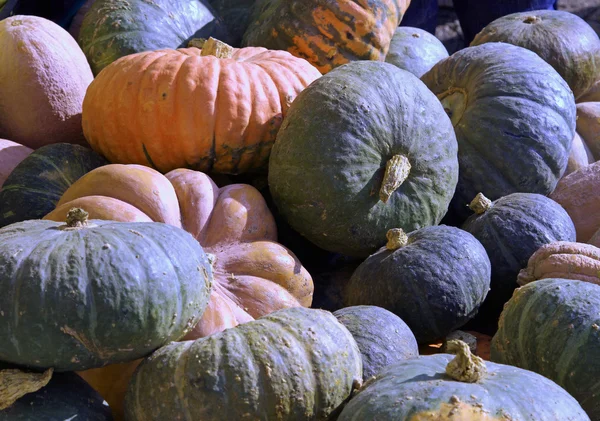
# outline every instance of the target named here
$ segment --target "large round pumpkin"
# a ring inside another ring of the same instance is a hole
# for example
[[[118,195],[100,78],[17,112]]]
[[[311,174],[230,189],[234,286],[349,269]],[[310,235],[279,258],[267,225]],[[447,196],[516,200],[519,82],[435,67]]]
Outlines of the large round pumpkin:
[[[0,336],[6,339],[0,343],[0,361],[36,368],[53,368],[60,371],[82,370],[137,359],[174,340],[181,338],[197,324],[207,305],[212,284],[212,269],[207,257],[198,243],[190,234],[167,224],[110,222],[98,220],[87,221],[87,214],[79,208],[69,212],[66,224],[37,220],[25,221],[0,229],[0,307],[3,322],[0,326]]]
[[[220,26],[219,21],[205,2],[197,0],[95,0],[86,14],[79,30],[78,41],[87,57],[95,76],[108,65],[121,57],[141,52],[163,49],[185,47],[190,38],[215,36],[220,39],[226,34]]]
[[[354,272],[344,291],[344,302],[346,306],[373,305],[385,308],[397,315],[409,326],[420,344],[443,338],[451,332],[463,325],[476,314],[489,289],[491,268],[489,259],[484,248],[475,237],[467,232],[454,227],[440,225],[420,229],[406,235],[402,230],[390,230],[386,246],[366,259]]]
[[[375,380],[366,384],[347,404],[337,421],[376,421],[383,420],[406,421],[439,421],[443,420],[470,421],[586,421],[590,419],[575,399],[555,383],[535,373],[506,365],[490,363],[471,355],[466,344],[452,343],[451,352],[458,352],[456,357],[446,354],[427,356],[401,362],[389,367],[379,374]]]
[[[478,45],[489,42],[503,42],[523,47],[533,51],[553,67],[566,81],[576,98],[585,93],[600,76],[600,64],[597,60],[600,56],[600,40],[593,28],[580,17],[567,11],[551,10],[537,10],[510,14],[499,18],[487,25],[471,42],[471,46]]]
[[[600,416],[600,385],[597,380],[600,374],[600,286],[591,283],[564,279],[550,278],[536,281],[517,289],[513,297],[507,304],[500,319],[499,328],[492,341],[491,357],[494,362],[512,365],[536,372],[554,381],[564,388],[580,403],[592,420],[597,420]]]
[[[385,61],[410,72],[419,78],[441,60],[448,57],[448,52],[442,42],[432,34],[422,29],[402,26],[397,28],[393,35]]]
[[[409,0],[372,0],[367,3],[357,0],[351,0],[342,2],[317,0],[259,0],[255,5],[251,23],[244,35],[243,44],[249,46],[259,46],[271,49],[286,50],[298,57],[305,58],[325,74],[336,67],[354,60],[384,60],[392,37],[410,2]]]
[[[167,345],[142,362],[131,381],[126,400],[126,420],[133,421],[189,419],[208,421],[225,420],[325,420],[348,398],[353,389],[362,382],[362,366],[360,352],[351,334],[331,313],[321,310],[301,308],[291,308],[276,312],[257,320],[206,338]]]
[[[114,163],[131,163],[147,165],[164,172],[179,168],[187,168],[224,173],[238,173],[265,167],[280,124],[295,96],[320,75],[308,62],[281,51],[269,51],[263,48],[249,48],[232,50],[212,40],[201,49],[193,48],[147,52],[126,56],[106,68],[92,83],[86,95],[83,107],[83,125],[85,136],[92,147]]]
[[[385,244],[386,231],[399,226],[408,232],[426,226],[437,224],[445,214],[456,185],[458,175],[457,144],[450,121],[435,96],[412,74],[387,63],[371,61],[356,61],[338,68],[317,80],[298,96],[280,130],[270,158],[268,180],[273,199],[281,213],[295,230],[323,249],[359,257],[366,257]]]
[[[273,218],[259,192],[252,186],[241,184],[230,185],[219,189],[209,177],[200,172],[184,169],[175,170],[165,175],[144,166],[112,164],[93,170],[70,187],[61,198],[56,209],[44,218],[64,222],[67,210],[75,206],[85,208],[92,218],[125,221],[157,221],[184,228],[198,240],[206,252],[211,254],[215,281],[209,305],[201,321],[186,338],[191,339],[212,334],[286,307],[311,306],[313,290],[312,279],[291,251],[276,243],[277,231]]]
[[[9,175],[20,162],[33,152],[33,150],[23,145],[4,139],[0,139],[0,189]]]
[[[82,104],[86,90],[94,77],[82,51],[69,33],[53,22],[40,17],[17,15],[0,21],[0,111],[0,136],[35,149],[46,144],[64,142],[85,144],[81,124]]]
[[[455,195],[450,206],[456,219],[464,221],[469,215],[468,204],[480,191],[491,200],[516,192],[538,193],[545,195],[551,192],[565,171],[575,131],[576,108],[572,92],[560,75],[536,54],[524,48],[504,43],[488,43],[463,49],[437,64],[421,78],[438,97],[451,118],[458,142],[459,179]]]
[[[17,164],[5,181],[0,192],[0,227],[30,219],[39,219],[54,209],[62,194],[77,180],[89,171],[108,163],[105,159],[90,149],[79,145],[62,143],[47,145],[36,150]]]

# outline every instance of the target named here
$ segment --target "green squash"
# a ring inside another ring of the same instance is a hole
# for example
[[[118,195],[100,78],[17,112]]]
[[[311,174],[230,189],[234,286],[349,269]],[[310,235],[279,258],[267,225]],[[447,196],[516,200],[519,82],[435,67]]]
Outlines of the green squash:
[[[143,421],[184,419],[208,421],[225,420],[277,420],[281,421],[312,420],[325,420],[349,397],[353,389],[362,380],[362,366],[360,352],[350,332],[329,312],[300,307],[281,310],[258,319],[198,340],[168,344],[142,362],[131,380],[125,403],[127,421]]]
[[[345,306],[374,305],[387,309],[400,317],[411,329],[420,344],[441,339],[464,324],[476,314],[489,289],[491,269],[490,261],[484,248],[478,240],[467,232],[454,227],[439,225],[420,229],[406,235],[402,230],[389,230],[387,246],[366,259],[353,274],[343,293]]]
[[[441,60],[448,57],[448,52],[442,42],[432,34],[424,30],[417,28],[403,26],[397,28],[392,38],[388,52],[385,58],[385,61],[407,71],[412,73],[419,78]]]
[[[558,383],[577,400],[593,420],[600,420],[600,384],[598,380],[600,373],[600,286],[591,283],[564,279],[549,278],[536,281],[517,289],[513,297],[507,304],[501,316],[498,331],[491,342],[491,359],[495,362],[512,365],[536,372]]]
[[[538,10],[510,14],[499,18],[487,25],[471,42],[471,46],[492,42],[503,42],[526,48],[534,52],[552,66],[565,80],[573,92],[575,98],[582,96],[600,76],[600,39],[592,27],[580,17],[567,11],[551,10]]]
[[[113,420],[110,408],[99,394],[79,376],[71,371],[64,373],[52,373],[48,383],[46,378],[38,380],[40,388],[33,392],[24,395],[6,409],[0,411],[0,421],[53,421],[62,420],[109,421]],[[0,371],[0,383],[4,373]],[[38,377],[46,377],[44,372]]]
[[[250,24],[254,5],[259,0],[210,0],[210,4],[214,9],[217,15],[224,23],[229,33],[231,42],[229,43],[234,47],[241,47],[242,38],[247,29]]]
[[[107,160],[89,148],[73,144],[59,143],[44,146],[36,150],[18,164],[7,178],[0,191],[0,227],[31,219],[40,219],[53,210],[63,193],[78,179],[95,168],[108,164]]]
[[[536,54],[526,49],[503,43],[488,43],[466,48],[441,61],[421,78],[438,97],[451,118],[458,142],[459,179],[455,195],[450,205],[451,213],[462,223],[469,215],[468,204],[480,192],[492,200],[517,192],[537,193],[545,195],[553,190],[566,168],[575,131],[576,108],[572,92],[560,75]]]
[[[361,352],[363,367],[363,380],[367,379],[378,374],[381,370],[390,365],[403,360],[413,358],[419,355],[418,345],[415,336],[407,325],[397,316],[389,311],[377,306],[363,305],[343,308],[332,313],[352,334]]]
[[[457,142],[450,121],[435,96],[412,74],[387,63],[372,61],[357,61],[339,67],[313,82],[294,100],[279,131],[270,156],[268,182],[275,204],[292,228],[323,249],[357,257],[366,257],[385,244],[386,231],[399,226],[408,232],[423,227],[437,224],[446,212],[458,178]]]
[[[86,14],[80,28],[78,42],[85,54],[95,75],[112,62],[123,56],[145,51],[185,47],[191,38],[208,38],[212,36],[223,41],[229,41],[225,31],[215,17],[211,8],[200,0],[96,0]]]
[[[479,193],[470,206],[475,212],[461,227],[479,240],[486,250],[491,262],[491,289],[477,317],[488,320],[495,325],[503,306],[511,297],[514,291],[518,287],[517,278],[520,270],[526,267],[529,259],[541,246],[557,241],[575,241],[576,235],[574,224],[568,214],[559,204],[545,196],[531,193],[513,193],[492,202]]]
[[[197,324],[207,305],[212,283],[211,265],[198,242],[189,233],[170,225],[159,223],[125,223],[95,220],[86,221],[87,213],[78,208],[69,212],[66,224],[43,220],[24,221],[0,229],[0,309],[0,338],[0,361],[38,369],[53,367],[58,371],[84,370],[141,358],[160,347],[183,336]]]
[[[553,382],[535,373],[505,365],[486,362],[471,354],[467,345],[458,341],[451,341],[451,352],[459,349],[456,357],[446,354],[424,356],[392,365],[379,374],[375,380],[366,384],[350,401],[345,407],[337,421],[440,421],[444,420],[473,421],[586,421],[590,419],[574,398]]]

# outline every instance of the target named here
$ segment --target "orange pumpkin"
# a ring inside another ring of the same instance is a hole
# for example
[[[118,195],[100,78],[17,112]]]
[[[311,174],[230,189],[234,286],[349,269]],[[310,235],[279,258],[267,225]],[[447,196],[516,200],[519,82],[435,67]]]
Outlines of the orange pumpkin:
[[[4,139],[0,139],[0,190],[4,182],[8,176],[18,164],[30,154],[33,150],[23,145]]]
[[[128,55],[107,66],[90,85],[83,103],[83,128],[85,136],[92,148],[114,163],[148,165],[164,173],[179,168],[235,174],[265,167],[278,130],[291,102],[307,85],[320,76],[319,72],[306,61],[283,51],[270,51],[264,48],[250,48],[234,49],[211,38],[202,48],[186,48],[175,50],[161,50]]]
[[[243,38],[244,45],[262,46],[267,48],[286,50],[294,55],[308,60],[323,73],[327,73],[334,68],[353,60],[384,60],[389,48],[392,37],[410,3],[410,0],[347,0],[333,1],[311,0],[269,0],[258,4],[263,7],[256,7],[252,21]]]
[[[43,218],[58,221],[65,221],[67,211],[75,206],[88,210],[90,219],[107,219],[121,221],[151,221],[162,222],[184,228],[198,240],[206,252],[214,256],[213,264],[215,281],[209,305],[200,323],[185,338],[190,339],[206,336],[254,319],[283,308],[298,306],[311,306],[314,286],[311,277],[292,252],[276,242],[277,234],[274,219],[260,193],[251,185],[235,184],[220,188],[204,173],[186,169],[174,170],[165,175],[145,166],[112,164],[93,170],[78,180],[63,194],[55,210]]]

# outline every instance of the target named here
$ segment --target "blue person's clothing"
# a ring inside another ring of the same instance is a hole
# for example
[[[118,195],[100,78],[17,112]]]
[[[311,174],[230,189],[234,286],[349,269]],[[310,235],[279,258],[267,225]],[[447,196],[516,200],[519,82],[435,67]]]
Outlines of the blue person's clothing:
[[[512,13],[535,10],[548,9],[555,9],[557,0],[453,0],[454,7],[459,19],[466,43],[470,43],[476,34],[488,24],[498,18]],[[438,10],[438,0],[412,0],[400,26],[418,27],[434,34],[437,22]]]

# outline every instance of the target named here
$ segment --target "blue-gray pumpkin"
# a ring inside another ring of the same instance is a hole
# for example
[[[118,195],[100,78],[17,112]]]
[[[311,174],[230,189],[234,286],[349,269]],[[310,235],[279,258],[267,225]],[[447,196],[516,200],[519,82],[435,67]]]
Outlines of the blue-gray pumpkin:
[[[432,34],[422,29],[402,26],[397,28],[392,38],[388,52],[385,58],[385,61],[407,71],[412,73],[419,78],[441,60],[448,57],[448,52],[442,42]]]

